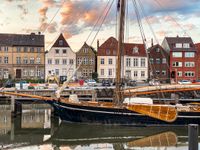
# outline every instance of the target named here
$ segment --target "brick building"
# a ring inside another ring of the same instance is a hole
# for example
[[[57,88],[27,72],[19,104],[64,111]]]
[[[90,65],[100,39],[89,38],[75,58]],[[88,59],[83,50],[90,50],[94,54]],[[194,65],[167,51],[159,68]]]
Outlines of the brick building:
[[[148,49],[149,61],[149,78],[152,79],[156,78],[160,80],[161,81],[165,82],[169,81],[170,74],[169,69],[169,53],[162,48],[163,47],[158,44],[156,45],[154,45]]]
[[[197,63],[197,52],[195,48],[195,46],[191,38],[192,37],[182,37],[176,36],[178,37],[165,37],[165,39],[163,41],[162,46],[165,50],[169,52],[170,58],[170,69],[171,79],[177,82],[177,81],[185,79],[186,80],[192,80],[190,81],[196,80],[197,76],[197,69],[196,71]]]

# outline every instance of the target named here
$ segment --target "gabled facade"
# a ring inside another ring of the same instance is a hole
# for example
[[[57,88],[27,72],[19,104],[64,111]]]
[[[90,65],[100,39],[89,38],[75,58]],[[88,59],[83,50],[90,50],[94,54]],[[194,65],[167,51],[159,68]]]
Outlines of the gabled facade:
[[[171,79],[172,83],[173,81],[177,82],[184,79],[187,80],[192,80],[190,81],[196,80],[197,76],[197,72],[196,70],[197,66],[196,62],[197,58],[197,52],[195,48],[195,46],[191,38],[189,37],[182,37],[176,36],[178,37],[165,37],[164,42],[163,40],[162,46],[165,50],[169,52],[170,58],[170,69]]]
[[[197,79],[200,79],[200,43],[199,43],[195,44],[195,45],[197,52],[197,62],[196,60],[197,64],[197,69],[196,67],[197,71]]]
[[[169,60],[169,53],[162,48],[163,47],[158,44],[156,45],[154,45],[148,49],[149,61],[149,79],[157,78],[160,81],[164,82],[168,82],[169,80],[170,75]]]
[[[148,68],[147,57],[144,44],[126,43],[124,43],[124,53],[122,59],[123,59],[122,64],[122,75],[124,79],[129,80],[133,80],[142,81],[147,80],[148,76],[148,71],[147,73]],[[100,80],[106,79],[110,79],[115,82],[116,73],[117,55],[117,48],[118,42],[115,38],[111,37],[103,43],[99,48],[98,46],[97,63],[97,69],[98,75]]]
[[[45,66],[46,78],[45,78],[46,80],[48,76],[51,75],[55,74],[58,77],[65,76],[69,77],[72,75],[76,68],[76,54],[72,50],[70,47],[62,34],[60,34],[60,35],[51,48],[45,55]]]
[[[80,79],[92,79],[92,73],[96,72],[96,51],[90,46],[86,44],[88,43],[84,43],[84,44],[81,48],[76,54],[76,67],[80,67],[79,68],[77,72],[77,78]],[[82,65],[81,63],[82,60]]]
[[[8,79],[9,77],[13,79],[44,79],[45,75],[45,65],[44,58],[45,60],[44,41],[44,35],[32,33],[30,34],[0,34],[0,79]]]

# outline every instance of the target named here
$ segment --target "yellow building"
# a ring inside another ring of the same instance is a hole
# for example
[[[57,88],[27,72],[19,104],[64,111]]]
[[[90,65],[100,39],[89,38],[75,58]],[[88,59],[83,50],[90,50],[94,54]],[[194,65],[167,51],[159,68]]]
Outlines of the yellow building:
[[[44,79],[45,73],[45,66],[44,64],[45,60],[44,41],[44,35],[32,33],[28,35],[22,34],[0,34],[0,79],[6,79],[10,78],[15,79]]]

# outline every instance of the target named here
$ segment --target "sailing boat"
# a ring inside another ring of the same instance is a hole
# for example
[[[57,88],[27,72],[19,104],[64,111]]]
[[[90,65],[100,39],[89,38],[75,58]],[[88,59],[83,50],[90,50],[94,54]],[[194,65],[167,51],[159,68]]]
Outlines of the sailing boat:
[[[20,96],[36,98],[43,100],[52,105],[56,114],[64,121],[72,122],[87,123],[102,124],[125,125],[159,125],[163,124],[168,125],[186,125],[190,123],[200,124],[200,109],[198,105],[186,106],[162,105],[134,103],[130,102],[134,99],[140,100],[140,98],[131,98],[125,103],[121,86],[121,55],[123,55],[123,50],[124,28],[125,8],[125,4],[126,0],[120,0],[120,15],[119,36],[118,41],[117,60],[116,83],[115,97],[113,102],[99,102],[94,100],[90,101],[79,101],[77,95],[72,95],[67,99],[60,98],[60,94],[63,90],[65,88],[66,84],[57,90],[57,99],[46,97],[38,96],[16,93],[4,92],[0,92],[0,93],[4,94]]]

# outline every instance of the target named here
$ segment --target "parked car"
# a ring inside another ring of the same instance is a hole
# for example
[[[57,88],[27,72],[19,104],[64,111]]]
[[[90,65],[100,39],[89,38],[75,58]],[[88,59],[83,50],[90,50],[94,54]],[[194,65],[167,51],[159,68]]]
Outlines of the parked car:
[[[195,80],[191,83],[196,84],[200,84],[200,80]]]
[[[153,79],[149,81],[149,85],[152,86],[156,86],[160,85],[160,81],[155,79]]]
[[[86,81],[88,86],[95,86],[96,85],[96,81],[93,79],[89,79]]]
[[[102,86],[111,86],[111,84],[110,80],[102,80]]]
[[[5,83],[4,87],[8,88],[16,86],[15,85],[15,84],[13,80],[7,80]]]
[[[127,86],[136,86],[137,84],[138,83],[134,80],[130,80],[127,82]]]
[[[191,84],[193,83],[189,80],[182,80],[178,81],[178,84]]]

